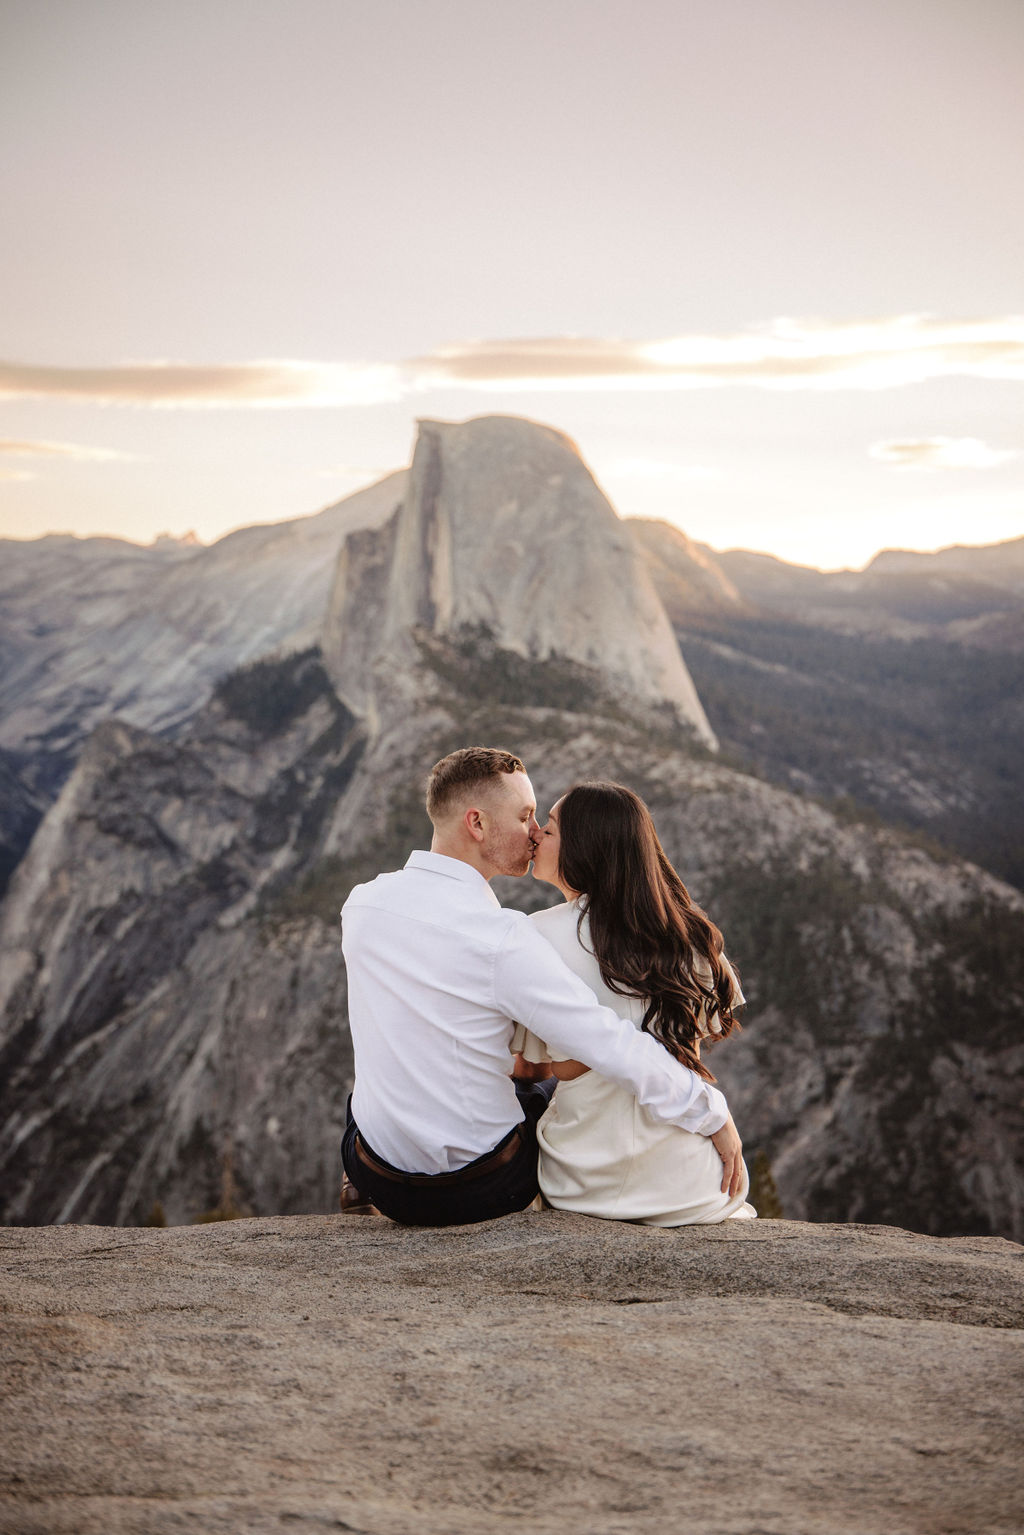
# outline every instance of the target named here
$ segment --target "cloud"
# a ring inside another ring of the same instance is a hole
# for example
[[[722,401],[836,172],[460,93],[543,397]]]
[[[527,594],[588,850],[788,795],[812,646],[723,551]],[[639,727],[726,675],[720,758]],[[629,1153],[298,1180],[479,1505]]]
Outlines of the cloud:
[[[7,482],[23,482],[30,481],[36,478],[35,474],[31,471],[11,469],[0,467],[0,481]]]
[[[266,361],[236,364],[194,365],[158,361],[106,367],[72,368],[0,362],[0,399],[32,399],[53,398],[91,403],[169,407],[212,408],[315,406],[327,407],[378,403],[398,398],[403,390],[398,370],[390,366],[290,361]]]
[[[397,365],[273,360],[231,364],[193,365],[160,361],[78,369],[0,362],[0,399],[51,398],[101,404],[201,408],[336,407],[379,404],[427,390],[496,391],[680,390],[744,386],[780,390],[886,389],[955,375],[1024,382],[1024,315],[951,322],[928,315],[909,314],[856,323],[780,318],[746,331],[722,335],[685,335],[644,341],[571,336],[475,341],[446,345]]]
[[[0,456],[30,457],[37,458],[58,457],[83,462],[139,462],[137,456],[116,450],[77,444],[38,440],[0,439]],[[4,477],[11,478],[14,472],[7,473]]]
[[[565,389],[685,389],[743,385],[777,389],[881,389],[955,375],[1024,381],[1024,315],[955,323],[925,315],[902,315],[873,321],[842,323],[781,318],[749,331],[722,336],[692,335],[645,342],[573,337],[480,342],[445,347],[409,362],[421,387]]]
[[[995,467],[1019,456],[1015,450],[995,449],[976,437],[954,438],[943,436],[933,436],[928,438],[893,440],[875,443],[868,449],[869,457],[901,469],[937,470],[952,469],[986,469]]]

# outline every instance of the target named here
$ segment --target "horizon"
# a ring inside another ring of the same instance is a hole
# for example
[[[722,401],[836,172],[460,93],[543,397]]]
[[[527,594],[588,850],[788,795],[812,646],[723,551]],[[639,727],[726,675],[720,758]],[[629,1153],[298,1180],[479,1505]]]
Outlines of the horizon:
[[[400,1],[306,0],[298,15],[281,0],[214,0],[200,8],[94,0],[85,8],[15,0],[0,8],[0,122],[19,149],[0,173],[11,237],[0,250],[0,281],[9,298],[0,375],[0,535],[30,540],[58,530],[143,543],[194,529],[205,545],[238,528],[294,519],[296,506],[333,504],[405,463],[416,417],[493,413],[557,419],[622,517],[655,517],[719,551],[741,548],[819,570],[861,569],[887,547],[927,553],[970,540],[999,544],[1024,533],[1024,284],[1024,206],[1013,196],[1023,119],[1024,8],[996,0],[894,0],[884,8],[851,8],[838,1],[652,0],[639,12],[621,0],[523,0],[515,9],[469,0]]]
[[[314,510],[288,517],[235,525],[208,539],[201,538],[194,529],[187,529],[179,535],[162,529],[147,539],[139,539],[120,534],[100,532],[80,533],[70,529],[53,528],[44,533],[24,538],[0,532],[0,542],[30,543],[53,539],[69,539],[82,542],[92,539],[126,543],[139,548],[151,548],[160,543],[175,543],[201,550],[210,549],[233,535],[257,527],[279,527],[320,516],[345,501],[397,474],[408,472],[406,466],[383,472],[381,476]],[[703,540],[692,539],[685,528],[667,518],[637,514],[624,516],[613,504],[612,510],[621,521],[639,520],[659,522],[674,528],[700,547],[710,549],[715,556],[743,553],[776,560],[795,568],[811,570],[821,574],[862,574],[882,554],[910,554],[928,556],[952,551],[989,549],[1024,540],[1024,533],[1006,539],[976,543],[961,542],[928,548],[912,548],[902,545],[884,545],[859,566],[824,567],[785,559],[767,550],[735,545],[717,548]]]

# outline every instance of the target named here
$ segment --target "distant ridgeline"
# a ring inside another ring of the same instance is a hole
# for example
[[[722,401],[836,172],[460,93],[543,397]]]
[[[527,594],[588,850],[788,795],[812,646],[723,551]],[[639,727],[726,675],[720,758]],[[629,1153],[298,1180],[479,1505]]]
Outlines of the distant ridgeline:
[[[985,548],[950,549],[935,555],[880,554],[863,573],[826,574],[746,552],[715,554],[664,523],[632,522],[714,729],[729,759],[788,788],[829,800],[848,816],[900,825],[967,857],[1019,887],[1024,887],[1024,539]]]
[[[1020,810],[1012,791],[1020,749],[1019,661],[1024,633],[1024,542],[1005,546],[990,570],[927,564],[829,578],[750,555],[714,556],[663,524],[619,522],[566,438],[522,420],[488,418],[459,426],[423,422],[412,469],[309,519],[234,535],[209,549],[154,553],[103,541],[40,540],[1,581],[13,665],[4,671],[1,777],[10,863],[45,810],[0,911],[0,1213],[7,1222],[98,1221],[193,1220],[208,1212],[300,1213],[334,1208],[338,1138],[352,1070],[336,915],[349,889],[424,843],[423,776],[439,754],[473,740],[507,744],[525,756],[544,808],[577,777],[616,777],[648,799],[670,856],[724,931],[750,1003],[743,1032],[710,1055],[768,1190],[771,1171],[787,1216],[889,1222],[935,1233],[1024,1234],[1020,1030],[1024,1007],[1024,896],[950,850],[966,850],[1003,875],[1022,878]],[[32,571],[67,596],[67,627],[32,640]],[[546,904],[549,887],[505,880],[499,894],[508,904]],[[103,628],[79,598],[90,580],[105,592]]]

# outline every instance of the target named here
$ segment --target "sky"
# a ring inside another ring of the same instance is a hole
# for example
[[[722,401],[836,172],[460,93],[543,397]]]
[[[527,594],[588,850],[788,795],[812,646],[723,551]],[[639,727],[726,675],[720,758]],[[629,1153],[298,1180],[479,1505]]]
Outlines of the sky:
[[[1019,0],[252,0],[0,0],[0,537],[109,534],[146,543],[163,532],[211,541],[233,527],[309,514],[410,461],[418,417],[528,416],[569,434],[620,514],[662,517],[717,549],[743,547],[826,568],[861,567],[880,547],[931,548],[1024,536],[1024,4]]]

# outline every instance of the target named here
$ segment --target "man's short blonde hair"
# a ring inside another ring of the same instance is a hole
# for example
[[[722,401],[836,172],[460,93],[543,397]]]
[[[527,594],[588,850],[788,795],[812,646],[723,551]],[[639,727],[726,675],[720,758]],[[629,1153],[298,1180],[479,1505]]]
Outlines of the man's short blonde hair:
[[[431,822],[436,825],[445,818],[457,802],[469,791],[499,782],[503,776],[527,771],[519,757],[503,749],[475,746],[458,750],[441,759],[432,768],[426,793],[426,809]]]

